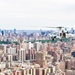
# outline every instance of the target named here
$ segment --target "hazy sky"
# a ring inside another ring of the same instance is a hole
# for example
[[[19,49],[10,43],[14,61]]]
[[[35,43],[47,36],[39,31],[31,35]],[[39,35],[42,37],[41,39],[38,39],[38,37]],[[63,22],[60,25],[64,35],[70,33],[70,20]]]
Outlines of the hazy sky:
[[[40,26],[59,26],[74,27],[75,29],[75,0],[0,0],[0,28],[5,29],[11,29],[15,28],[20,29],[29,29],[27,28],[32,29],[32,28],[34,29],[38,27],[38,29],[42,27]]]

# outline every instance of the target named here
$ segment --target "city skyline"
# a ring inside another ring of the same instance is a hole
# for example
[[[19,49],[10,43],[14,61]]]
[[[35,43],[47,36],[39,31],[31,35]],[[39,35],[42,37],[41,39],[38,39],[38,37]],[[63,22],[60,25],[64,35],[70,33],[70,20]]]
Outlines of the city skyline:
[[[4,0],[0,0],[0,28],[3,29],[15,29],[13,28],[20,29],[24,29],[22,30],[29,29],[40,29],[38,28],[42,29],[42,26],[55,26],[53,27],[58,26],[71,27],[75,28],[75,21],[74,23],[75,17],[75,9],[74,11],[75,5],[75,1],[73,0],[62,0],[64,1],[60,0],[37,0],[39,1],[35,0],[15,0],[17,1],[13,0],[14,1],[6,0],[8,1]],[[37,26],[35,27],[32,26]]]
[[[75,1],[73,0],[0,0],[0,75],[75,75],[75,20]]]

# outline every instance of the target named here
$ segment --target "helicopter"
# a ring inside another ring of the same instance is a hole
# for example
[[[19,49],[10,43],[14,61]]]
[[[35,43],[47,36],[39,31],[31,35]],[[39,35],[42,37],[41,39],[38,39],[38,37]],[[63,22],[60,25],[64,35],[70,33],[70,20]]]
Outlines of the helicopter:
[[[59,26],[55,27],[54,25],[54,27],[50,26],[40,26],[43,28],[51,28],[50,31],[52,30],[51,34],[50,32],[49,34],[52,40],[59,39],[68,38],[72,37],[70,38],[74,38],[75,36],[75,35],[71,33],[71,28],[72,27],[67,27]],[[70,30],[68,30],[69,28]],[[54,29],[54,30],[53,31],[53,29]]]
[[[55,39],[53,38],[60,38],[58,39],[65,38],[66,38],[66,34],[70,34],[69,33],[66,29],[66,28],[61,26],[57,27],[51,27],[45,26],[48,28],[57,28],[59,30],[56,31],[56,35],[51,38]]]

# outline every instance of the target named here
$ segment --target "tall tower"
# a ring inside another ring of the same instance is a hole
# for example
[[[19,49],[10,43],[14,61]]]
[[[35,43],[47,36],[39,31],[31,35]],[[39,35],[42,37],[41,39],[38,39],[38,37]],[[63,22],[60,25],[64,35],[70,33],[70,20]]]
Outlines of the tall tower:
[[[4,35],[4,30],[1,31],[2,35],[3,37]]]

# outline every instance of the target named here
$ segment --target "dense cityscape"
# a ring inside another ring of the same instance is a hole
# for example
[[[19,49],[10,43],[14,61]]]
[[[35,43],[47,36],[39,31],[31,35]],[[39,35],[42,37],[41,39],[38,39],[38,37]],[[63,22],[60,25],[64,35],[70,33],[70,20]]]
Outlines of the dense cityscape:
[[[75,38],[74,34],[75,36],[75,30],[73,28],[68,31],[67,32],[67,33],[63,31],[58,32],[60,31],[55,32],[54,30],[37,30],[33,31],[17,30],[16,29],[12,30],[0,30],[0,75],[75,75]]]
[[[75,0],[0,0],[0,75],[75,75]]]

